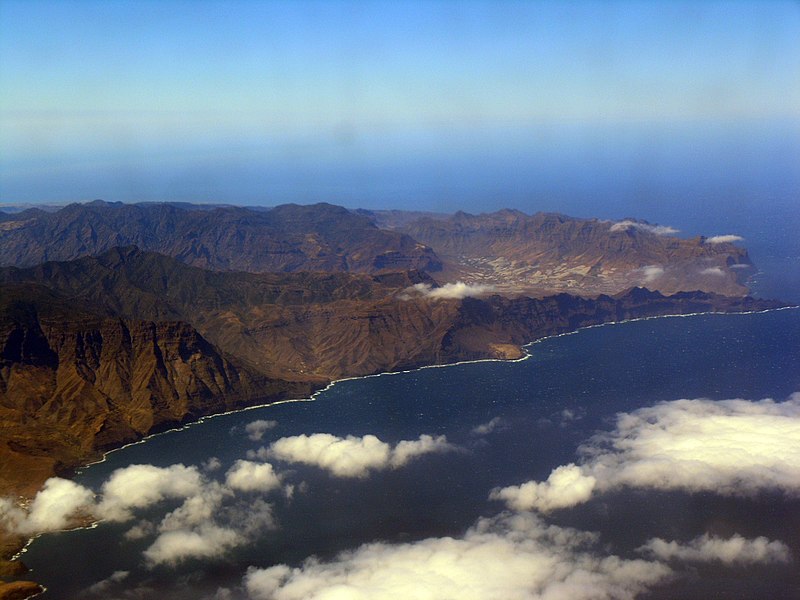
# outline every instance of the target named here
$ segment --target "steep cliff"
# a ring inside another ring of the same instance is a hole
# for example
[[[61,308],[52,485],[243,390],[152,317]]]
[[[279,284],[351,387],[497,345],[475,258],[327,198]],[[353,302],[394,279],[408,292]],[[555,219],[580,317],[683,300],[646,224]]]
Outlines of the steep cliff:
[[[40,285],[3,285],[0,308],[0,418],[3,433],[0,442],[0,492],[32,493],[46,478],[98,457],[101,451],[205,415],[281,398],[309,393],[311,385],[270,379],[219,351],[187,323],[179,321],[149,321],[102,317],[85,310],[76,310],[71,302]]]

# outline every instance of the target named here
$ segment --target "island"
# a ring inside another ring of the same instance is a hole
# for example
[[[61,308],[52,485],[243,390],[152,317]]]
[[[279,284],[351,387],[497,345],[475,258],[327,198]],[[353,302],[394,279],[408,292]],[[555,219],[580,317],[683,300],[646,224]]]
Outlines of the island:
[[[0,494],[23,509],[49,477],[68,475],[112,449],[209,415],[306,396],[339,379],[463,361],[521,359],[527,342],[593,325],[666,315],[770,310],[786,304],[747,296],[746,278],[756,269],[733,235],[679,239],[670,228],[632,219],[608,221],[506,211],[483,215],[437,215],[396,211],[354,211],[327,204],[256,209],[168,204],[112,204],[99,201],[50,212],[34,209],[0,216]],[[7,579],[20,579],[25,567],[11,559],[27,539],[8,530],[0,533],[3,560],[0,571]],[[16,581],[0,588],[0,598],[27,597],[40,591],[35,584]]]

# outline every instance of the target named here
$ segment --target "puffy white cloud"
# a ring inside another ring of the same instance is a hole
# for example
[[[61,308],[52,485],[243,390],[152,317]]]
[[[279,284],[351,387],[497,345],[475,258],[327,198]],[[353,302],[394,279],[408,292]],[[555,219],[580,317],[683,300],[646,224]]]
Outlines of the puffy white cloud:
[[[8,499],[0,499],[0,522],[10,530],[27,535],[60,530],[76,525],[76,518],[82,513],[87,516],[91,514],[94,503],[94,492],[74,482],[56,477],[47,480],[27,509],[21,508]]]
[[[463,600],[520,600],[536,597],[551,600],[579,600],[593,598],[631,598],[667,577],[671,571],[665,564],[643,560],[625,560],[615,556],[604,556],[594,552],[596,536],[575,530],[547,525],[531,514],[515,514],[481,520],[461,538],[433,538],[414,543],[396,545],[373,543],[340,555],[333,561],[325,563],[309,558],[300,569],[279,565],[265,569],[250,569],[243,582],[247,593],[254,600],[334,599],[365,600],[456,598]]]
[[[503,425],[503,419],[499,417],[494,417],[489,421],[485,423],[479,425],[473,428],[471,432],[476,435],[486,435],[494,431]]]
[[[462,299],[466,297],[472,297],[484,295],[492,292],[496,289],[493,285],[477,284],[469,284],[459,281],[454,283],[447,283],[442,286],[434,288],[430,284],[424,283],[420,283],[405,289],[399,298],[405,300],[420,296],[432,299]]]
[[[269,447],[268,453],[271,457],[288,462],[295,462],[317,466],[327,470],[338,477],[366,477],[370,471],[403,466],[414,457],[433,452],[440,452],[453,449],[444,436],[434,437],[422,434],[418,440],[400,442],[393,448],[372,434],[361,437],[349,436],[342,438],[326,433],[317,433],[310,435],[301,435],[283,438],[276,441]]]
[[[722,276],[726,275],[724,271],[719,265],[714,267],[705,268],[699,272],[703,275]]]
[[[162,533],[149,548],[144,551],[144,556],[149,566],[164,564],[172,566],[189,559],[200,558],[206,559],[220,557],[230,549],[242,543],[242,537],[237,531],[212,524],[207,524],[191,530],[183,529]]]
[[[123,581],[129,576],[130,572],[128,571],[119,570],[114,572],[111,576],[92,585],[84,591],[87,595],[101,596],[106,596],[110,590],[112,588]]]
[[[226,485],[232,489],[242,491],[255,491],[266,492],[281,486],[281,480],[270,463],[259,463],[243,460],[237,460],[234,465],[226,474]]]
[[[784,562],[789,562],[791,558],[791,553],[787,545],[779,541],[771,541],[762,536],[754,539],[747,539],[737,534],[727,539],[704,534],[683,545],[674,541],[668,542],[659,538],[652,539],[638,549],[639,552],[664,561],[674,560],[699,562],[712,561],[722,562],[727,565]]]
[[[246,458],[250,460],[259,460],[265,463],[270,457],[268,449],[262,446],[255,450],[248,450],[246,453]]]
[[[740,236],[731,234],[727,234],[725,235],[719,235],[710,237],[705,240],[706,243],[714,244],[727,243],[731,243],[741,241],[743,241],[744,238]]]
[[[664,271],[663,267],[655,265],[649,265],[651,266],[646,266],[639,269],[642,274],[642,281],[645,283],[650,283],[654,281],[663,275]]]
[[[493,491],[493,498],[505,500],[512,507],[527,507],[545,511],[572,505],[568,501],[588,500],[591,494],[580,494],[587,490],[604,491],[625,486],[666,490],[705,491],[734,496],[751,495],[761,490],[779,490],[792,495],[800,495],[800,394],[796,393],[783,403],[768,399],[754,402],[739,399],[716,401],[701,399],[666,402],[618,415],[615,430],[594,437],[580,448],[584,461],[580,466],[572,464],[555,469],[546,482],[529,482],[519,486]]]
[[[418,440],[403,440],[397,443],[391,453],[390,466],[394,468],[402,467],[414,458],[425,454],[442,452],[455,450],[455,447],[448,443],[444,435],[434,437],[423,433]]]
[[[259,441],[262,439],[265,432],[277,426],[277,421],[271,420],[256,420],[246,425],[245,430],[248,436],[251,441]]]
[[[218,470],[222,465],[222,464],[219,458],[215,457],[211,457],[204,462],[203,461],[202,467],[204,471],[211,472]]]
[[[98,513],[102,518],[113,521],[125,521],[133,518],[132,510],[145,508],[169,498],[187,498],[198,494],[205,483],[197,469],[178,464],[163,468],[150,465],[136,464],[114,471],[109,479],[102,485],[102,500],[98,506]]]
[[[213,520],[221,505],[225,496],[231,493],[215,482],[206,484],[193,495],[186,498],[179,507],[165,515],[158,528],[159,532],[187,529],[205,524]]]
[[[591,496],[597,481],[593,476],[584,474],[579,466],[572,464],[555,468],[545,482],[538,483],[533,481],[528,482],[521,485],[495,489],[491,493],[490,498],[496,500],[503,500],[512,508],[516,510],[530,510],[534,509],[541,512],[547,512],[558,509],[570,507],[587,501]]]
[[[672,227],[659,225],[652,225],[647,223],[629,220],[624,220],[612,224],[610,228],[610,232],[619,232],[634,229],[651,233],[658,235],[672,235],[677,233],[680,231]]]

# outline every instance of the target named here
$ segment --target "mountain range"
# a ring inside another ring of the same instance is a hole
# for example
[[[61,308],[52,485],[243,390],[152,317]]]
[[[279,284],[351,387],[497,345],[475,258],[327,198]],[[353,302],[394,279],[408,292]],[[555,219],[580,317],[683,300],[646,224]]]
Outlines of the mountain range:
[[[328,204],[278,206],[267,210],[235,207],[202,207],[186,204],[126,204],[97,201],[86,204],[72,204],[52,213],[32,208],[15,214],[0,213],[0,266],[27,267],[50,260],[69,260],[128,245],[171,256],[189,265],[218,271],[235,270],[255,273],[313,271],[371,273],[404,270],[425,270],[441,284],[459,281],[490,286],[500,293],[541,296],[561,292],[583,295],[614,294],[636,285],[668,293],[696,290],[732,295],[746,294],[745,280],[755,272],[745,249],[731,243],[735,236],[679,238],[671,228],[632,219],[613,221],[574,218],[552,213],[527,214],[510,209],[476,216],[461,212],[451,215],[397,211],[352,211]]]

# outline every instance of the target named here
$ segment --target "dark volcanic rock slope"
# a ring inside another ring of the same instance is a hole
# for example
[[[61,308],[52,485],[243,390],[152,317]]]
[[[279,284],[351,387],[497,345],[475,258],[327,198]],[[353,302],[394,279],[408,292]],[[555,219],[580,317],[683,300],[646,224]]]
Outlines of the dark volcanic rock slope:
[[[199,416],[290,396],[299,398],[332,379],[470,359],[519,357],[523,342],[587,325],[635,317],[723,310],[735,311],[771,308],[779,303],[687,292],[668,297],[637,288],[617,297],[581,298],[565,294],[544,298],[431,299],[414,284],[433,285],[430,277],[418,272],[373,275],[340,273],[257,274],[203,271],[170,258],[129,247],[74,261],[48,263],[28,269],[0,268],[0,476],[9,489],[40,482],[58,469],[72,467],[97,455],[98,451]]]
[[[36,284],[3,285],[0,306],[0,377],[0,477],[4,490],[32,493],[48,476],[98,457],[98,452],[142,437],[149,433],[203,416],[282,397],[294,397],[310,392],[310,385],[270,379],[219,351],[187,323],[179,321],[151,321],[109,317],[76,308],[74,302]]]
[[[88,204],[73,204],[53,213],[34,209],[13,215],[0,213],[0,265],[29,266],[49,260],[67,260],[104,252],[114,247],[131,244],[174,257],[187,264],[215,270],[239,270],[253,272],[331,271],[378,272],[384,270],[426,269],[437,270],[442,264],[430,248],[418,243],[406,234],[377,228],[369,218],[330,204],[318,204],[310,206],[284,205],[265,211],[231,207],[208,209],[167,204],[127,204],[96,201]]]

